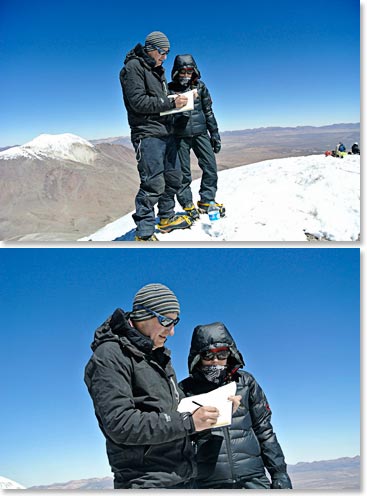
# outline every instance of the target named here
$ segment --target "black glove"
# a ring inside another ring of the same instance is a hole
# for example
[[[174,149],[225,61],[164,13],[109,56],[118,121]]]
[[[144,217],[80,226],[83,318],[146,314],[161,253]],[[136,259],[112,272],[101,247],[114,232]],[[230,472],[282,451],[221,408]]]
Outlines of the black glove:
[[[287,473],[283,472],[285,473],[276,473],[272,476],[272,480],[271,489],[292,489],[292,484],[290,479]]]
[[[218,154],[221,149],[221,141],[219,133],[212,133],[210,141],[211,141],[211,145],[213,149],[214,153]]]

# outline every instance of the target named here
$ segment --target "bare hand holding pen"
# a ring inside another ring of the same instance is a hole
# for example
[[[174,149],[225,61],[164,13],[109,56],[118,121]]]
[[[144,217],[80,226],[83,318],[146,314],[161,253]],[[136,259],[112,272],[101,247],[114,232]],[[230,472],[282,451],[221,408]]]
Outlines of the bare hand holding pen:
[[[211,428],[214,424],[215,425],[219,416],[219,411],[217,408],[209,406],[201,406],[195,402],[194,403],[200,406],[192,415],[195,427],[196,432]]]
[[[187,103],[188,102],[188,98],[183,94],[178,94],[175,99],[175,104],[176,108],[180,108],[184,107]]]

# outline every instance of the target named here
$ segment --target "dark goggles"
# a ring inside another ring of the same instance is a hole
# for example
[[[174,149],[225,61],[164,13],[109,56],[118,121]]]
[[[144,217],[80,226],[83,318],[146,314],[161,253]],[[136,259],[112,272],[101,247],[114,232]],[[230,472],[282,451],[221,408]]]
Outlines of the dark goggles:
[[[150,45],[156,50],[157,50],[160,55],[168,55],[169,51],[170,50],[165,50],[160,48],[155,45]]]
[[[179,71],[179,75],[183,74],[182,75],[186,74],[191,76],[193,74],[194,70],[190,68],[186,69],[182,69]]]
[[[213,351],[206,351],[202,353],[201,354],[201,358],[208,361],[214,360],[216,358],[219,360],[223,360],[228,358],[230,355],[230,351],[227,349],[223,350]]]
[[[172,319],[168,317],[162,315],[142,305],[138,305],[135,309],[143,309],[145,310],[156,317],[161,325],[166,328],[177,325],[179,323],[180,319],[179,317],[176,317],[176,319]]]

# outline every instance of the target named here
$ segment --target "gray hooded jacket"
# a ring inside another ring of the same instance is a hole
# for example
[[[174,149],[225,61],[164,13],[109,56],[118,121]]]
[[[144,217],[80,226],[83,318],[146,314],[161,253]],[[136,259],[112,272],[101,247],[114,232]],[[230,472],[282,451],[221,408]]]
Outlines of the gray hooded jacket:
[[[155,60],[147,54],[140,43],[134,49],[130,50],[126,56],[123,67],[120,72],[120,81],[123,93],[123,97],[128,116],[128,120],[131,130],[131,137],[132,141],[138,140],[147,137],[159,137],[166,136],[172,133],[172,116],[160,116],[160,112],[168,110],[175,107],[174,102],[168,98],[168,91],[164,68],[161,66],[155,67]]]
[[[85,381],[94,404],[95,412],[100,427],[106,439],[108,459],[115,476],[115,488],[146,488],[163,487],[167,488],[187,482],[195,476],[194,452],[190,436],[194,431],[194,425],[190,414],[176,412],[180,393],[178,388],[174,371],[171,364],[170,353],[166,348],[153,349],[153,342],[133,328],[128,321],[128,315],[118,308],[96,331],[92,346],[93,354],[85,369]]]

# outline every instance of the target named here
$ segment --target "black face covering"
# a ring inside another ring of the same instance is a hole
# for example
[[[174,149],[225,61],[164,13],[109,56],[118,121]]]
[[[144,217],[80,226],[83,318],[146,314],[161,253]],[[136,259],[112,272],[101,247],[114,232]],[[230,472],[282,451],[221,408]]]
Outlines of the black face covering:
[[[223,365],[210,365],[204,366],[204,364],[201,368],[202,373],[203,373],[207,380],[216,384],[221,384],[226,376],[227,369],[227,366]]]
[[[191,77],[180,77],[179,75],[178,81],[179,79],[179,83],[183,86],[188,86],[191,81]]]

